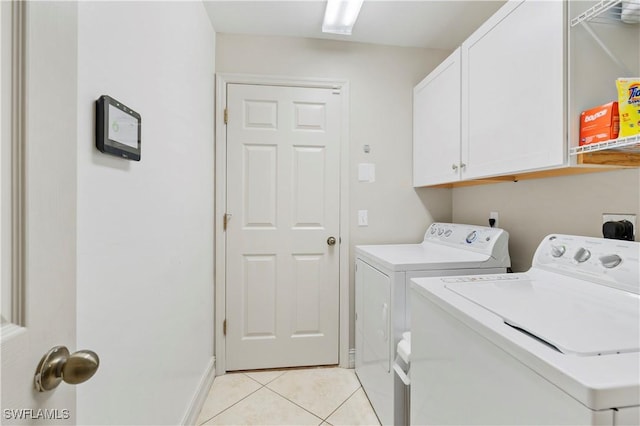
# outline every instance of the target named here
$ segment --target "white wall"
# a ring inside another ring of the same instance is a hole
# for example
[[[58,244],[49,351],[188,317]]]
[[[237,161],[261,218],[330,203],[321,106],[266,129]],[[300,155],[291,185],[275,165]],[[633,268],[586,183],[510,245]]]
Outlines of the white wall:
[[[353,263],[353,245],[365,244],[421,241],[427,226],[434,221],[449,221],[451,217],[451,191],[447,189],[412,189],[412,88],[448,55],[449,51],[412,48],[403,48],[337,41],[236,35],[218,33],[216,47],[216,72],[222,73],[259,74],[263,75],[337,79],[350,81],[350,174],[349,178],[350,218],[348,229],[351,239],[351,263]],[[376,183],[358,183],[357,178],[357,164],[364,162],[376,164]],[[369,210],[369,227],[357,227],[357,210]],[[365,154],[362,148],[366,144],[370,145],[371,153]],[[350,280],[351,296],[353,301],[353,275]],[[355,324],[351,308],[351,324]],[[353,331],[350,346],[353,347]]]
[[[531,261],[536,248],[544,236],[551,233],[558,233],[602,237],[602,213],[635,213],[640,220],[640,171],[636,169],[570,176],[457,188],[453,190],[453,220],[459,222],[486,225],[490,211],[497,211],[499,215],[499,225],[510,233],[510,254],[514,271],[526,271],[531,265]],[[640,235],[636,228],[636,236]]]
[[[78,347],[94,349],[101,357],[101,366],[94,378],[78,387],[78,424],[180,424],[213,354],[213,260],[214,72],[215,34],[201,2],[80,2],[78,24],[78,244],[77,319]],[[102,94],[113,96],[142,115],[142,162],[133,162],[104,155],[96,150],[94,140],[94,101]]]

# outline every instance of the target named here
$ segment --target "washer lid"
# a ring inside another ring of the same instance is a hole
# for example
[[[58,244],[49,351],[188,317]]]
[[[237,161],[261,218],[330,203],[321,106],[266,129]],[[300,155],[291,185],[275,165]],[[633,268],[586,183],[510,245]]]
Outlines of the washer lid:
[[[461,282],[447,282],[444,287],[501,317],[507,324],[553,347],[562,353],[583,356],[603,355],[630,352],[640,352],[640,296],[627,292],[580,280],[565,277],[552,273],[553,280],[535,280],[525,279],[482,282],[473,281]]]

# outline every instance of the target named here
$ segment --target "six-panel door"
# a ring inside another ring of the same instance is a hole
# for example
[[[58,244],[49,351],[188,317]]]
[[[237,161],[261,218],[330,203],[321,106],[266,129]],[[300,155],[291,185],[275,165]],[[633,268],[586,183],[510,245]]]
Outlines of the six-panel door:
[[[227,211],[231,216],[226,233],[227,256],[226,287],[227,328],[226,349],[227,370],[338,364],[339,288],[339,244],[327,244],[330,237],[339,238],[340,129],[340,92],[333,89],[229,84],[227,103],[228,113],[227,136]]]

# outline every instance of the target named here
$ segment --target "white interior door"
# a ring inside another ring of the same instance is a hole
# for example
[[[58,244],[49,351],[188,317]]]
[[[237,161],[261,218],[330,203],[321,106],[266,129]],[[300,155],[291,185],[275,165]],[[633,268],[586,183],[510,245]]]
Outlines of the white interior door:
[[[22,249],[12,249],[11,244],[3,245],[2,257],[11,256],[14,261],[22,257],[22,262],[14,262],[9,275],[24,283],[21,289],[12,288],[13,310],[1,328],[1,408],[2,424],[74,424],[76,417],[75,387],[64,383],[53,390],[41,393],[34,390],[34,374],[40,358],[54,346],[63,345],[75,352],[76,296],[76,181],[77,107],[76,92],[77,4],[72,2],[35,2],[26,4],[26,55],[17,55],[25,58],[26,102],[13,105],[26,105],[23,116],[26,127],[14,120],[13,128],[26,130],[16,145],[24,150],[22,163],[26,166],[23,202],[13,202],[24,226],[3,226],[2,238],[12,238],[5,231],[19,237],[23,228]],[[10,12],[11,3],[1,2],[2,19]],[[20,115],[17,110],[12,110],[16,120]],[[3,84],[2,97],[4,102],[6,92]],[[3,132],[3,146],[7,134]],[[2,150],[3,159],[8,152]],[[20,86],[14,81],[13,88]],[[3,39],[3,54],[6,46]]]
[[[336,364],[338,360],[339,310],[339,292],[340,146],[341,95],[338,91],[326,88],[313,88],[227,84],[227,212],[231,215],[226,232],[227,263],[226,280],[226,370]],[[333,246],[328,239],[332,237],[337,241]]]

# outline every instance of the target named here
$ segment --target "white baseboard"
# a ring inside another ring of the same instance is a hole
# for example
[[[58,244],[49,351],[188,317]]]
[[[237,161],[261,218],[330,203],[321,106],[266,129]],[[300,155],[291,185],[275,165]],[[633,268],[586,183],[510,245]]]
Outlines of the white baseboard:
[[[195,425],[206,399],[215,377],[215,357],[212,357],[206,368],[195,393],[182,420],[181,425],[187,426],[188,425]]]
[[[353,369],[354,367],[355,369],[355,348],[351,348],[349,351],[349,368]]]

